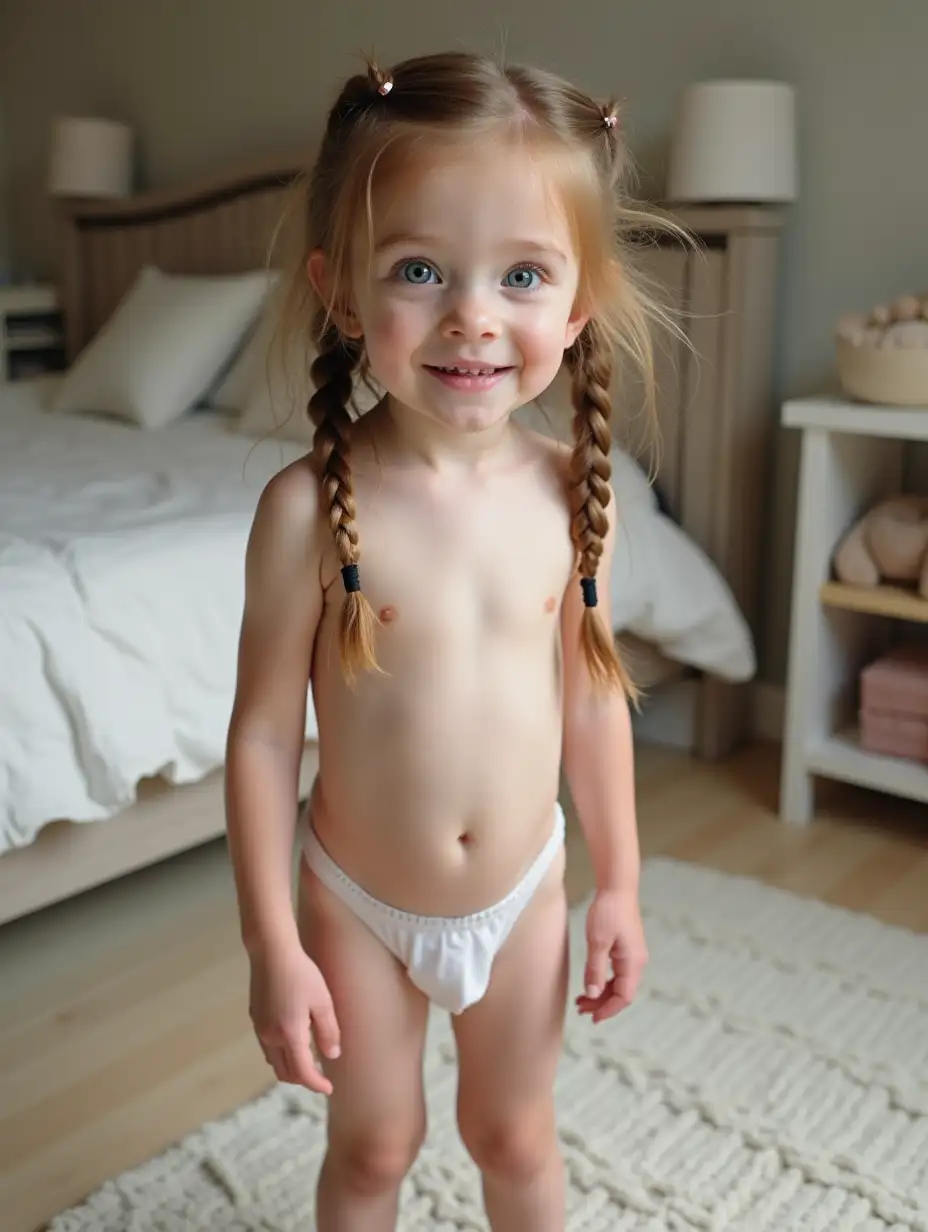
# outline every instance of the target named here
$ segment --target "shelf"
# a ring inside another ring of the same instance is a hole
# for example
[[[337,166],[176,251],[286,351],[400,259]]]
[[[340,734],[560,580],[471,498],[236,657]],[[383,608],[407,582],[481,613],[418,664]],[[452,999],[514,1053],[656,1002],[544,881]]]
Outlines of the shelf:
[[[853,402],[840,397],[819,397],[807,399],[794,399],[784,403],[781,418],[785,426],[816,429],[834,433],[916,441],[928,441],[928,408],[899,407]]]
[[[57,311],[58,306],[58,296],[54,287],[40,285],[0,286],[0,315],[6,316]]]
[[[4,344],[4,349],[9,352],[14,351],[52,349],[64,346],[64,337],[60,331],[37,329],[28,333],[23,333],[7,337]]]
[[[928,803],[928,766],[911,760],[872,753],[860,748],[858,729],[852,728],[833,735],[809,749],[806,760],[808,770],[826,777]]]
[[[827,582],[820,587],[820,600],[825,605],[838,608],[913,622],[928,623],[928,602],[913,590],[885,585],[872,588],[851,585],[839,582]]]

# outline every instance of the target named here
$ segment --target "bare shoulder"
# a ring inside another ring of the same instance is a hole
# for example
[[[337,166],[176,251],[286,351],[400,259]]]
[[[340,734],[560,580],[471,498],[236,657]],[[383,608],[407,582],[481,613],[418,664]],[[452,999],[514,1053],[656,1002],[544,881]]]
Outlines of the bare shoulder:
[[[549,476],[552,483],[563,493],[568,505],[573,505],[571,496],[573,463],[573,446],[567,443],[526,427],[520,427],[526,446],[531,452]],[[616,502],[611,480],[608,484],[609,494],[608,504],[605,510],[610,535],[616,519]]]
[[[306,455],[285,466],[268,481],[260,497],[259,506],[270,515],[285,520],[295,519],[304,520],[317,514],[319,506],[319,482],[310,458]]]
[[[312,555],[314,546],[321,542],[321,534],[325,527],[319,496],[319,482],[308,457],[303,457],[283,468],[265,486],[257,504],[249,545],[249,555],[256,564],[270,570],[298,559],[305,565],[308,554]]]

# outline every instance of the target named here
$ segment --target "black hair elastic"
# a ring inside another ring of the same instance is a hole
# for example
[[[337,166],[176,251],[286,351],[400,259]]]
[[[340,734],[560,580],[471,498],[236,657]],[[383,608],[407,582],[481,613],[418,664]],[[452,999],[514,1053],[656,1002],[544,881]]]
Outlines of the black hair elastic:
[[[596,578],[584,578],[581,578],[581,585],[583,592],[584,604],[588,607],[596,607],[598,602],[596,584]]]
[[[360,584],[359,569],[357,564],[350,564],[343,567],[341,571],[346,592],[349,593],[360,591],[361,587]]]

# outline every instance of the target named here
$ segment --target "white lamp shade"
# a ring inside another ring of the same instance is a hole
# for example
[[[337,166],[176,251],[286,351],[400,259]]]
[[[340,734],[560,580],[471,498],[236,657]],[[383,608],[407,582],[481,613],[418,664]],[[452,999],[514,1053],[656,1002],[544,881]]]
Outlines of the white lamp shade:
[[[49,190],[54,195],[77,198],[96,197],[122,197],[128,195],[131,187],[132,133],[128,126],[111,120],[80,117],[61,117],[54,123],[49,174]]]
[[[749,81],[711,81],[692,84],[681,93],[672,143],[667,194],[672,201],[699,202],[783,203],[795,200],[798,194],[795,89],[784,82]]]

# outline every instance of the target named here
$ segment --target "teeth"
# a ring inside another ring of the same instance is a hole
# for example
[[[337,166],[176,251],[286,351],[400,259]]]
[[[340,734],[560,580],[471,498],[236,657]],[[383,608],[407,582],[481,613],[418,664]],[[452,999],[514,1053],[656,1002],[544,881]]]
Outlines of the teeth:
[[[492,375],[496,368],[482,369],[475,369],[456,367],[445,367],[441,370],[455,374],[480,376],[483,375]]]

